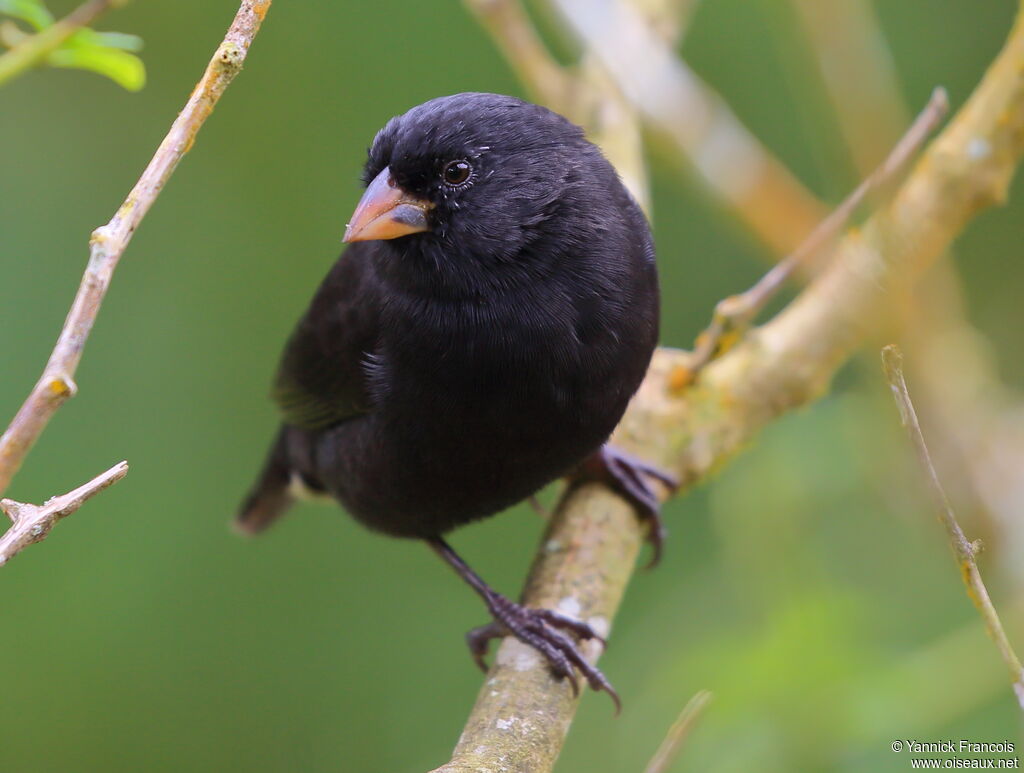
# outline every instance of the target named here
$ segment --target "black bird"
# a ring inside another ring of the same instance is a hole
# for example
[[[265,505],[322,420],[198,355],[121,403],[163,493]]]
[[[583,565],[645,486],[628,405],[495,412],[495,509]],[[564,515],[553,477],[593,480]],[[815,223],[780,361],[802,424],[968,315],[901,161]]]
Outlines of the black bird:
[[[594,688],[614,692],[602,673],[583,659],[566,631],[584,639],[596,635],[584,624],[549,610],[528,609],[491,590],[441,538],[457,526],[498,513],[563,475],[603,478],[632,500],[649,520],[656,553],[662,534],[650,477],[672,484],[668,476],[604,444],[644,376],[657,340],[659,303],[653,243],[646,220],[609,163],[576,125],[547,109],[504,95],[467,93],[430,100],[389,121],[374,139],[364,171],[366,190],[344,234],[351,245],[328,273],[285,348],[272,393],[284,418],[264,469],[237,516],[243,530],[257,532],[286,510],[301,488],[332,497],[367,527],[394,536],[426,540],[482,597],[495,621],[467,637],[481,666],[489,638],[510,633],[541,651],[557,676],[574,680],[574,665]]]

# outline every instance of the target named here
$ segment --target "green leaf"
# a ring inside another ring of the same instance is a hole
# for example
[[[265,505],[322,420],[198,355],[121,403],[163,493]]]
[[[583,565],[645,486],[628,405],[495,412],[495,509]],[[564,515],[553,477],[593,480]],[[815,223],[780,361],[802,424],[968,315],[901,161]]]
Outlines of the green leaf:
[[[141,37],[131,34],[115,32],[101,32],[88,28],[79,29],[62,47],[84,45],[97,46],[135,52],[140,51],[144,45]]]
[[[145,68],[143,62],[136,56],[120,49],[80,43],[63,47],[52,53],[47,60],[52,66],[90,70],[109,78],[127,90],[136,91],[142,88],[145,82]]]
[[[0,12],[26,22],[31,25],[38,31],[43,29],[53,24],[55,19],[40,0],[0,0]]]
[[[107,77],[126,89],[133,91],[141,89],[145,82],[146,76],[144,63],[130,52],[138,52],[142,47],[142,39],[137,36],[118,32],[101,32],[88,28],[77,29],[58,49],[48,55],[45,60],[50,66],[88,70]],[[40,32],[54,24],[54,18],[41,0],[0,0],[0,13],[24,21]]]

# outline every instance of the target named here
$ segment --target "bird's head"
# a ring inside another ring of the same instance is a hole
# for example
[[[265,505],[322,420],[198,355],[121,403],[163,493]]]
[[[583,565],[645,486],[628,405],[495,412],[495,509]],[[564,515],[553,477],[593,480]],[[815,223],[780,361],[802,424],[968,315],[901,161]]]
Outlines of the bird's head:
[[[345,232],[345,241],[389,240],[389,252],[406,263],[419,263],[423,271],[474,273],[480,269],[496,280],[495,269],[506,265],[510,272],[542,268],[531,264],[531,245],[543,241],[543,255],[551,256],[595,236],[590,230],[575,223],[581,219],[601,216],[589,200],[590,190],[607,190],[606,176],[615,174],[596,148],[584,139],[580,128],[547,109],[504,95],[466,93],[430,100],[389,121],[374,139],[364,173],[365,191]]]

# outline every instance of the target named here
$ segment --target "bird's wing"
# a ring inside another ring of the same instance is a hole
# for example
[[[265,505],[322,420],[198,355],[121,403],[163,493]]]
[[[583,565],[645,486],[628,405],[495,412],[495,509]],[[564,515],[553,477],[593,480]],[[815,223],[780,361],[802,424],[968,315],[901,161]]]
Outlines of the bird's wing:
[[[323,428],[369,413],[371,405],[365,364],[373,355],[378,333],[379,294],[377,282],[371,265],[373,241],[350,246],[327,275],[285,347],[271,394],[282,412],[285,423],[308,429]]]

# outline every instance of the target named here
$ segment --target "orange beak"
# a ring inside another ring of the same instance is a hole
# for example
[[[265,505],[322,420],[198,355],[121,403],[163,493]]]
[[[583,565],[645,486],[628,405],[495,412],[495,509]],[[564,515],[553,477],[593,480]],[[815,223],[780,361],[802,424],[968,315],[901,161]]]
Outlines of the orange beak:
[[[344,234],[343,242],[351,242],[390,239],[428,230],[428,212],[434,205],[428,201],[411,196],[393,182],[389,168],[385,167],[369,185],[357,206]]]

